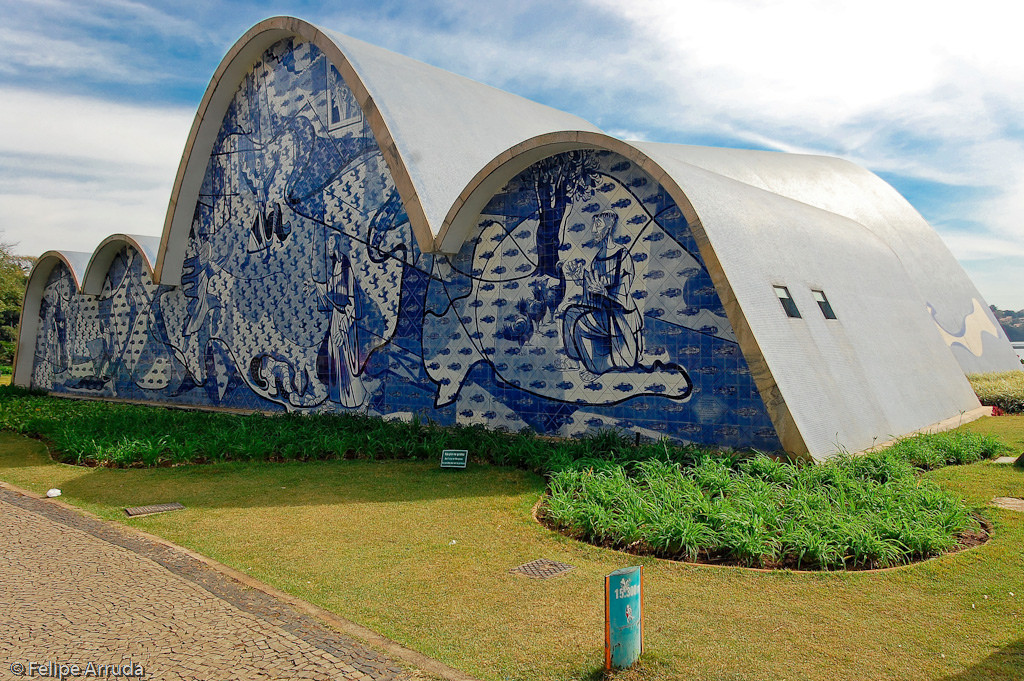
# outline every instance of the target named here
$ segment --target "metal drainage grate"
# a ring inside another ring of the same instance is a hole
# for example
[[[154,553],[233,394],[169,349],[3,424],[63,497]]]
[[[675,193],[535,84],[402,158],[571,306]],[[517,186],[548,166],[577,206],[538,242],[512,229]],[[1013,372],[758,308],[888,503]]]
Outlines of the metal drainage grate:
[[[546,579],[554,577],[572,570],[574,566],[549,559],[541,558],[508,570],[512,573],[521,574],[531,578],[540,579]]]
[[[992,504],[998,507],[1019,512],[1024,512],[1024,499],[1009,497],[997,497],[992,500]]]
[[[125,512],[129,517],[134,517],[153,514],[166,512],[176,510],[181,510],[185,508],[181,503],[175,502],[171,503],[124,508]]]

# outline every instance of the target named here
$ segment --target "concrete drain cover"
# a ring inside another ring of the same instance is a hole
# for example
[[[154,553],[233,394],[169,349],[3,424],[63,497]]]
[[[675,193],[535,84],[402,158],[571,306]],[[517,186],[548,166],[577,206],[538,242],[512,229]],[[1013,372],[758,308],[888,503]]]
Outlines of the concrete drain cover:
[[[166,512],[176,510],[181,510],[185,508],[181,503],[175,502],[171,503],[124,508],[125,512],[129,517],[134,517],[153,514]]]
[[[992,504],[998,507],[1019,512],[1024,512],[1024,499],[1008,497],[997,497],[992,500]]]
[[[572,570],[574,566],[549,559],[542,558],[527,563],[511,569],[510,572],[524,575],[531,578],[540,579],[546,579],[554,577]]]

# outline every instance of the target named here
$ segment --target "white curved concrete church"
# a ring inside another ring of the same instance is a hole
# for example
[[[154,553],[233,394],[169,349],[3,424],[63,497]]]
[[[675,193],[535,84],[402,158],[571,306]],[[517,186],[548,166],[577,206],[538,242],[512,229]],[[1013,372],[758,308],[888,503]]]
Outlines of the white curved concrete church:
[[[49,250],[31,272],[23,313],[14,382],[66,395],[244,410],[348,410],[570,436],[605,427],[722,446],[787,451],[821,460],[840,450],[853,451],[981,410],[964,373],[1019,369],[1018,358],[978,292],[932,228],[894,189],[865,169],[831,158],[621,141],[586,121],[293,18],[279,16],[256,25],[225,55],[201,103],[181,161],[161,237],[113,234],[91,254]]]

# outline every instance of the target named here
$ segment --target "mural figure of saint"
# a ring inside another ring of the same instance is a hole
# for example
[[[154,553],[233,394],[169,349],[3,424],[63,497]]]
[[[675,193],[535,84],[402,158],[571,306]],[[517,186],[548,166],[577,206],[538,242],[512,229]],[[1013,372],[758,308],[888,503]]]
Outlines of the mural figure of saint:
[[[641,331],[643,327],[643,315],[631,297],[635,278],[635,269],[629,252],[620,247],[613,250],[609,248],[618,220],[618,215],[610,210],[593,215],[592,224],[593,245],[597,246],[597,253],[589,264],[580,258],[565,265],[565,276],[580,285],[583,291],[581,301],[570,304],[564,311],[562,333],[568,358],[581,362],[580,375],[585,380],[592,381],[605,372],[628,370],[638,365],[643,351]]]
[[[44,339],[45,345],[40,347],[48,347],[52,354],[47,357],[49,353],[40,355],[50,362],[50,369],[53,374],[61,373],[69,369],[72,363],[68,340],[68,322],[66,317],[67,313],[62,304],[63,300],[58,296],[54,302],[44,299],[41,305],[42,317],[46,320],[41,327],[45,330],[40,336]]]
[[[349,408],[361,406],[364,402],[367,394],[361,378],[361,359],[359,355],[358,322],[362,318],[352,264],[347,254],[343,237],[337,234],[330,234],[327,241],[328,277],[325,295],[330,312],[330,325],[326,343],[327,353],[326,381],[330,400]]]

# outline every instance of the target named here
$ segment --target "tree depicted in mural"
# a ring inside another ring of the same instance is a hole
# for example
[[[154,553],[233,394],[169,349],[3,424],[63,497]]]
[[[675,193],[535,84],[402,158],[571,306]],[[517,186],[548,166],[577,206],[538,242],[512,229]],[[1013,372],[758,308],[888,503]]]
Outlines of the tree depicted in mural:
[[[562,155],[549,157],[537,163],[527,171],[532,182],[537,203],[538,221],[536,241],[537,247],[537,267],[536,274],[557,280],[563,278],[558,266],[560,254],[562,228],[567,209],[573,202],[583,200],[593,195],[597,183],[596,166],[592,152],[586,151],[573,151]]]

